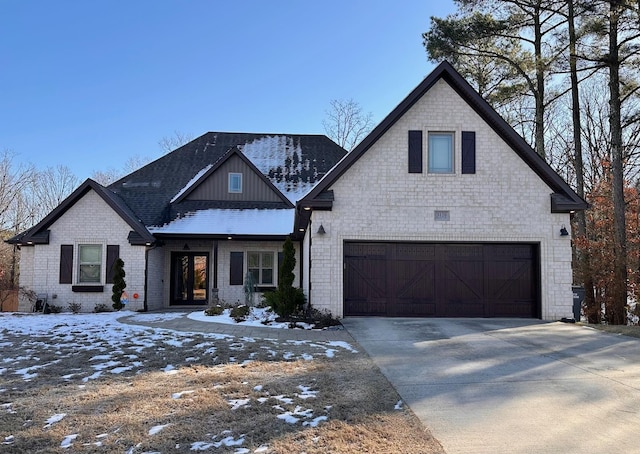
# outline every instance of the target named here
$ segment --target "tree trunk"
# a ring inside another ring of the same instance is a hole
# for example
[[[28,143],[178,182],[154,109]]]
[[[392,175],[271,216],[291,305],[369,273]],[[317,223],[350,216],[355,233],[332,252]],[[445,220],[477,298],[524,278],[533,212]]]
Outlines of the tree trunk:
[[[577,66],[576,43],[574,0],[568,0],[568,28],[569,36],[571,96],[572,100],[572,114],[574,149],[574,164],[576,175],[576,191],[580,197],[584,198],[584,164],[582,151],[581,130],[581,118]],[[590,256],[589,251],[585,249],[576,251],[576,263],[585,291],[584,311],[589,323],[599,323],[599,311],[596,306]],[[585,238],[587,234],[585,210],[580,210],[575,214],[576,224],[575,238]]]
[[[624,191],[623,159],[621,113],[620,86],[619,72],[620,66],[618,39],[618,23],[621,7],[618,1],[610,0],[609,29],[609,53],[608,57],[609,79],[609,120],[611,139],[611,149],[612,161],[611,165],[612,177],[612,198],[614,214],[614,282],[607,309],[607,320],[612,324],[626,324],[627,282],[627,250]]]
[[[541,20],[541,5],[539,0],[535,5],[536,10],[534,16],[534,44],[536,76],[535,105],[535,151],[542,157],[546,159],[544,131],[545,95],[545,83],[544,78],[545,70],[545,66],[542,54],[542,37]]]

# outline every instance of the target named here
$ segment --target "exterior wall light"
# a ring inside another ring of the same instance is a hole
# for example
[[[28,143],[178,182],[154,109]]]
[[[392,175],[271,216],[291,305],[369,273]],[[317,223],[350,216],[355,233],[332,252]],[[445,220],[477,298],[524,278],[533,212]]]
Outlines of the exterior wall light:
[[[560,236],[568,236],[569,234],[565,226],[563,224],[560,230]]]
[[[326,230],[324,228],[322,224],[321,224],[318,229],[317,232],[318,234],[322,235],[326,234]]]

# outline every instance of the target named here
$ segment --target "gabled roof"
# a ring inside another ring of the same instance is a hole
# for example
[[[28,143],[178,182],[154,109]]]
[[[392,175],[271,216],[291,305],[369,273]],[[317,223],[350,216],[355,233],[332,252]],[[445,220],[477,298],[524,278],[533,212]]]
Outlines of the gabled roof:
[[[469,84],[446,60],[440,64],[352,151],[322,180],[302,199],[298,202],[298,206],[304,208],[330,209],[322,195],[326,191],[419,100],[441,79],[445,80],[467,103],[518,155],[554,192],[551,198],[551,212],[567,212],[586,209],[588,205],[526,142]]]
[[[210,164],[200,172],[180,191],[178,195],[171,200],[171,203],[180,203],[203,182],[212,175],[226,162],[232,157],[236,156],[240,159],[273,190],[282,201],[286,205],[290,208],[294,208],[294,204],[287,198],[274,185],[250,160],[241,153],[237,146],[234,146],[213,165]]]
[[[70,195],[57,207],[36,225],[26,231],[19,234],[6,241],[11,244],[48,244],[49,240],[49,227],[91,190],[95,191],[132,229],[129,235],[129,240],[131,244],[137,244],[141,245],[153,243],[155,239],[122,199],[108,189],[91,179],[87,179]]]
[[[249,207],[246,201],[234,203],[215,201],[198,203],[199,209],[216,208],[218,204],[230,209],[243,209],[256,207],[289,209],[305,194],[346,154],[345,150],[323,135],[262,134],[242,133],[209,132],[160,158],[110,185],[109,189],[120,196],[146,226],[163,226],[182,215],[184,210],[176,209],[178,204],[184,206],[190,203],[186,198],[185,192],[193,189],[233,154],[239,156],[260,174],[275,191],[281,194],[282,203],[276,206],[259,203]]]

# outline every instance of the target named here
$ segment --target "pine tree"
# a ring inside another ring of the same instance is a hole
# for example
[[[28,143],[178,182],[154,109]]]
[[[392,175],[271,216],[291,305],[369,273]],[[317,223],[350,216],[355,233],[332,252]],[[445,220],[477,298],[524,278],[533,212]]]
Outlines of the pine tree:
[[[294,271],[296,263],[295,254],[295,249],[290,238],[287,238],[283,246],[283,258],[278,271],[278,287],[276,291],[266,293],[265,296],[267,303],[280,317],[288,317],[303,308],[305,302],[305,298],[302,289],[293,287],[293,283],[295,279]]]
[[[114,265],[113,272],[114,270],[112,293],[113,308],[117,311],[121,310],[123,307],[121,300],[122,293],[126,287],[124,265],[123,259],[118,258]]]

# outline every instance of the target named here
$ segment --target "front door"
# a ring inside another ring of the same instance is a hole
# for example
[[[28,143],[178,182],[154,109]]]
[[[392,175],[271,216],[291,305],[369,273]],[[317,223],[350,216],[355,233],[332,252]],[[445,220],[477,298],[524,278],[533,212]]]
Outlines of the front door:
[[[171,266],[171,305],[208,305],[208,254],[195,252],[191,253],[179,252],[173,252]]]

